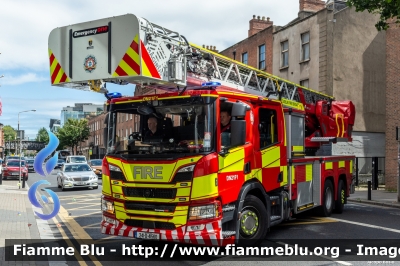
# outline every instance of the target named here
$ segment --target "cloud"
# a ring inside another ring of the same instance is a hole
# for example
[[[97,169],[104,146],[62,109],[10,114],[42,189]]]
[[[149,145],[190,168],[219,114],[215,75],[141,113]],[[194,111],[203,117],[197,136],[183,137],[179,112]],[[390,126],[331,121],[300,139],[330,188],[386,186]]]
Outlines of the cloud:
[[[216,46],[218,50],[222,50],[247,37],[248,21],[255,15],[270,17],[275,25],[284,25],[297,16],[299,0],[272,0],[268,1],[260,0],[232,0],[228,3],[224,1],[204,0],[200,2],[177,0],[164,1],[150,0],[143,2],[127,0],[121,0],[111,6],[108,0],[94,0],[80,1],[76,0],[62,1],[38,0],[33,1],[25,0],[3,0],[0,12],[0,19],[2,26],[0,30],[1,37],[0,42],[0,70],[9,69],[49,71],[48,38],[51,31],[55,28],[73,24],[126,14],[129,11],[154,23],[184,35],[189,41],[201,45],[211,45]]]
[[[46,77],[40,77],[35,73],[27,73],[17,76],[13,76],[11,73],[10,75],[4,74],[4,77],[0,80],[2,85],[20,85],[26,83],[39,82],[46,81],[50,78]]]

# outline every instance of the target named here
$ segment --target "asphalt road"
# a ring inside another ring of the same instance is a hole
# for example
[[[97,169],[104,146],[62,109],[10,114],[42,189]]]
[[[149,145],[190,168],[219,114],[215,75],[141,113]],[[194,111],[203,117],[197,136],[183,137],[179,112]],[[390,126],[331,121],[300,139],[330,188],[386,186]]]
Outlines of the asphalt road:
[[[292,246],[296,243],[300,244],[314,241],[316,246],[320,243],[329,243],[333,246],[344,241],[352,248],[351,257],[332,258],[332,252],[325,256],[308,256],[297,262],[290,261],[290,257],[283,258],[271,256],[266,260],[261,260],[251,256],[230,256],[226,257],[206,256],[201,256],[204,261],[191,261],[186,259],[176,262],[166,260],[156,261],[140,260],[140,265],[248,265],[249,261],[255,265],[307,265],[366,265],[368,261],[351,261],[357,259],[356,241],[373,245],[380,239],[400,239],[400,209],[351,203],[346,205],[343,214],[334,214],[328,218],[319,217],[312,211],[299,215],[293,220],[271,228],[266,240],[262,242],[261,246],[268,246],[289,244]],[[30,173],[28,184],[30,185],[41,179],[46,179],[52,184],[45,188],[53,190],[58,195],[62,207],[59,215],[53,221],[49,221],[52,225],[52,231],[56,237],[67,237],[71,239],[93,239],[95,244],[107,243],[111,247],[120,248],[122,243],[129,245],[157,246],[161,249],[167,243],[155,244],[151,242],[100,234],[100,228],[101,214],[100,209],[101,181],[98,189],[76,189],[64,191],[57,187],[56,175],[57,169],[52,174],[46,177],[42,177],[34,173]],[[86,262],[68,261],[68,265],[113,265],[117,262],[104,262],[100,264],[92,262],[93,258],[85,258]],[[120,261],[118,265],[134,265],[130,262]],[[388,261],[387,257],[382,257],[382,261]],[[397,266],[397,262],[390,263]],[[138,259],[130,257],[133,261]],[[277,260],[289,260],[287,261],[275,261]],[[174,245],[169,244],[169,248]]]

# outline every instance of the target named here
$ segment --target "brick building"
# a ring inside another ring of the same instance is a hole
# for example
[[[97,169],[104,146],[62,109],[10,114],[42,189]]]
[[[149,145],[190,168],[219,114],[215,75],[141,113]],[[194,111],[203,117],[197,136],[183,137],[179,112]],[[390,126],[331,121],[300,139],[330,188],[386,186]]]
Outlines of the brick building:
[[[359,173],[371,173],[373,167],[386,174],[385,178],[386,188],[395,188],[398,176],[398,166],[397,161],[398,145],[394,138],[395,127],[400,125],[399,121],[391,121],[391,115],[385,116],[397,109],[398,95],[398,74],[398,54],[399,48],[392,47],[399,44],[399,36],[390,32],[378,32],[374,26],[378,19],[378,15],[365,12],[355,12],[355,8],[347,8],[345,1],[331,0],[326,2],[318,0],[299,0],[299,15],[285,26],[278,26],[257,17],[250,20],[249,37],[220,52],[221,54],[245,63],[242,55],[247,53],[248,65],[261,69],[263,59],[266,63],[265,70],[272,74],[310,88],[333,96],[338,100],[352,100],[356,107],[356,123],[353,129],[353,142],[336,145],[332,153],[337,154],[355,154],[359,163]],[[265,46],[266,55],[265,59],[260,53],[260,46]],[[393,95],[385,94],[385,90],[393,90]],[[393,106],[386,105],[387,99],[393,102]],[[394,83],[389,89],[386,84]],[[370,163],[376,159],[375,164]],[[385,135],[385,131],[391,133]]]
[[[400,111],[399,107],[400,97],[400,64],[399,66],[400,58],[400,27],[391,21],[389,28],[386,33],[386,113],[386,159],[385,163],[386,179],[386,186],[395,189],[399,188],[398,179],[399,181],[399,162],[400,156],[399,143],[400,139],[396,141],[396,127],[400,127]],[[399,190],[398,191],[398,201],[400,201]]]

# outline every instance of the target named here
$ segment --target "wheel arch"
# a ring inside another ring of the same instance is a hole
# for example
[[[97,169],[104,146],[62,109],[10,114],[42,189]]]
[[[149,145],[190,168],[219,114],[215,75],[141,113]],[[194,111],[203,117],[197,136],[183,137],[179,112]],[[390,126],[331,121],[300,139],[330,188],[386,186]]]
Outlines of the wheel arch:
[[[238,243],[239,239],[239,232],[238,223],[239,219],[240,211],[243,207],[243,204],[245,199],[247,195],[252,195],[260,199],[263,203],[266,208],[268,214],[270,214],[270,210],[271,206],[270,200],[264,188],[261,183],[257,180],[252,179],[245,183],[243,185],[240,190],[238,198],[235,205],[236,205],[234,216],[235,227],[236,229],[235,242]],[[271,227],[270,226],[270,220],[268,217],[267,222],[267,228]]]

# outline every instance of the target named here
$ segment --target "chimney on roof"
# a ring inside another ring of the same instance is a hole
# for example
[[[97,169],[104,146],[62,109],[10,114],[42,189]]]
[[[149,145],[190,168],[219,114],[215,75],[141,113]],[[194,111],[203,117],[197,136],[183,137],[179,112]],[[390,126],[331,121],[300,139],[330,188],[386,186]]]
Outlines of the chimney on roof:
[[[299,0],[299,12],[303,12],[302,11],[314,13],[325,8],[325,1],[319,0]]]
[[[260,17],[260,16],[253,15],[253,19],[250,20],[249,23],[248,37],[249,37],[273,25],[273,23],[268,16],[266,21],[265,18],[265,16]]]

